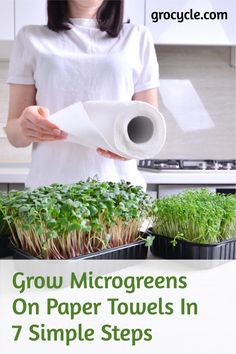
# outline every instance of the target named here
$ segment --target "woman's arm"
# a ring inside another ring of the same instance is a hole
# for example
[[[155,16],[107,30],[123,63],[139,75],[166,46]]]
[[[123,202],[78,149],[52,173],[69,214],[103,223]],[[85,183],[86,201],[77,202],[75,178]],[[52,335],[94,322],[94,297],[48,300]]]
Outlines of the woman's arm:
[[[145,102],[150,104],[156,107],[158,107],[158,92],[157,88],[153,88],[155,89],[151,89],[139,92],[134,94],[132,100],[136,100]],[[101,156],[108,158],[115,159],[119,160],[124,161],[128,160],[109,151],[104,150],[99,148],[97,151]]]
[[[60,140],[65,138],[65,136],[55,124],[53,124],[46,119],[49,113],[47,109],[43,107],[36,106],[35,98],[36,94],[36,90],[34,85],[11,84],[10,87],[9,101],[8,120],[7,125],[5,129],[8,139],[13,146],[18,147],[25,147],[29,145],[33,142]]]
[[[158,107],[158,89],[156,88],[152,89],[151,89],[139,92],[134,94],[132,100],[136,100],[145,102],[150,104],[156,107]]]

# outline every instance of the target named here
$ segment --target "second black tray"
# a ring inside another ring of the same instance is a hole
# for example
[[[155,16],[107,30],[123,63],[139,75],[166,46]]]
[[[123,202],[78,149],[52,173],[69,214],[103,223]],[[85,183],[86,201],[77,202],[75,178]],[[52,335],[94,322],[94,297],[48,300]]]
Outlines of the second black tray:
[[[158,257],[166,259],[197,259],[210,260],[214,259],[221,260],[231,260],[236,259],[236,238],[231,239],[226,241],[215,244],[201,244],[193,243],[182,240],[176,240],[176,244],[175,246],[170,242],[174,240],[169,237],[158,235],[152,235],[156,236],[151,247],[152,254]]]

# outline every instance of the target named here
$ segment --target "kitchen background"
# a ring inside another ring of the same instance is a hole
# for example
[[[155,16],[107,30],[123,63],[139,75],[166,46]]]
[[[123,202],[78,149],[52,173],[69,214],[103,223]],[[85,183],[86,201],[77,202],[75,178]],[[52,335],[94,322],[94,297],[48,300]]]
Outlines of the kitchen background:
[[[199,11],[209,10],[216,11],[227,11],[232,15],[236,13],[236,5],[234,0],[219,1],[215,0],[180,0],[176,1],[168,0],[126,0],[126,12],[125,16],[130,18],[131,22],[144,24],[149,27],[155,42],[160,69],[161,85],[159,99],[159,107],[166,119],[168,132],[167,142],[158,159],[219,160],[236,160],[236,106],[235,102],[236,92],[235,60],[236,28],[231,15],[228,21],[216,21],[202,24],[198,23],[165,21],[152,23],[150,14],[154,11],[186,11],[193,7]],[[0,0],[0,189],[21,188],[30,162],[30,149],[16,149],[10,146],[6,139],[3,128],[7,120],[8,88],[6,83],[9,57],[14,36],[23,25],[31,23],[45,23],[45,6],[46,0],[35,0],[33,10],[31,0]],[[194,184],[225,185],[232,186],[236,180],[236,176],[229,171],[218,171],[209,175],[202,170],[201,175],[187,174],[176,175],[166,172],[160,173],[144,172],[150,190],[157,191],[157,185],[168,186],[168,190],[179,184],[186,185]]]

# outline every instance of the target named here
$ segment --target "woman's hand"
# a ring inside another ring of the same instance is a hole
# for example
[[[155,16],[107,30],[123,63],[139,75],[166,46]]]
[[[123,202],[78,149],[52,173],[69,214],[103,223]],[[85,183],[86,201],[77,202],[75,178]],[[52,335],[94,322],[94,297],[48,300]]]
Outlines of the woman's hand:
[[[54,124],[47,120],[49,113],[48,109],[40,106],[30,106],[25,108],[23,112],[19,118],[19,123],[21,131],[24,136],[29,142],[29,143],[47,141],[62,140],[66,138],[67,134],[61,130]]]
[[[131,159],[128,159],[113,153],[110,151],[99,148],[96,151],[102,156],[107,158],[123,161],[127,161]]]

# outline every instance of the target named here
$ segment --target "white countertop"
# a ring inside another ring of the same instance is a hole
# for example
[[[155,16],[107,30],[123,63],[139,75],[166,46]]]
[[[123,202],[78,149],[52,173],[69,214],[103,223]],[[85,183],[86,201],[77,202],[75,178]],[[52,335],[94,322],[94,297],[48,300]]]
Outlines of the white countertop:
[[[150,172],[142,171],[147,184],[195,184],[207,185],[212,184],[216,185],[220,184],[235,185],[236,183],[236,171],[225,171],[221,170],[217,171],[211,171],[206,171],[170,171]]]
[[[225,185],[236,185],[236,171],[222,171],[189,171],[185,172],[179,171],[163,171],[153,172],[141,171],[148,185],[149,184],[191,184],[189,185],[198,184],[204,185],[212,184],[216,185],[220,184]],[[29,170],[28,164],[0,164],[0,183],[24,183]]]
[[[2,168],[0,164],[0,183],[25,183],[26,177],[29,171],[29,168],[20,166],[3,167]]]

